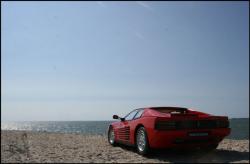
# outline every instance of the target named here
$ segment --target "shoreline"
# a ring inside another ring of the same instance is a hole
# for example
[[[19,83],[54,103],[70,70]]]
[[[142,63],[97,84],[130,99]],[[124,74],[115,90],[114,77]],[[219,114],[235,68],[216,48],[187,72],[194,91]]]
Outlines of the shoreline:
[[[136,153],[135,149],[131,147],[121,146],[112,147],[107,141],[106,135],[98,135],[75,133],[64,133],[35,131],[17,131],[1,130],[1,162],[5,163],[9,162],[71,162],[86,163],[90,162],[99,163],[106,163],[104,162],[113,163],[125,162],[132,163],[152,163],[185,162],[183,163],[192,162],[225,162],[249,163],[249,140],[241,140],[225,139],[221,142],[216,150],[208,153],[192,152],[181,154],[180,153],[166,150],[159,150],[147,156],[141,156]]]

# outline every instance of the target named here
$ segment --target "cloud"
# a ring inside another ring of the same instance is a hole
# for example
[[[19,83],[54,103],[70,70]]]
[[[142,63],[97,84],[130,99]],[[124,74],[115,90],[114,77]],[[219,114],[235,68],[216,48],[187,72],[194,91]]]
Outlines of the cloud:
[[[153,11],[153,9],[150,5],[145,2],[140,1],[136,1],[137,4],[142,7],[150,11]]]

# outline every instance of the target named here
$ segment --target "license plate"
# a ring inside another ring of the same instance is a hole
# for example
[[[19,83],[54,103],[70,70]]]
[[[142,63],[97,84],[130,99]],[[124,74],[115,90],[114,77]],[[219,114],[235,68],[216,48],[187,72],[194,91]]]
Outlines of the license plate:
[[[189,136],[193,136],[191,137],[196,136],[208,136],[208,133],[203,133],[205,132],[201,133],[189,133]]]

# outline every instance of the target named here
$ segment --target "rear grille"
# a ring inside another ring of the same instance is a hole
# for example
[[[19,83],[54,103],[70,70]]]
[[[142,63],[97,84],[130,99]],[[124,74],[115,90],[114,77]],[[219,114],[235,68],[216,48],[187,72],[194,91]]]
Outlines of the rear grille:
[[[200,140],[197,139],[193,140],[180,140],[182,141],[178,140],[179,141],[176,140],[172,143],[179,144],[195,144],[198,143],[196,144],[201,143],[207,143],[216,141],[213,139],[198,139]]]
[[[158,121],[155,125],[155,129],[160,130],[167,130],[176,129],[176,122],[174,121]]]
[[[212,129],[217,127],[216,125],[216,121],[212,120],[194,120],[190,121],[181,121],[177,122],[176,130],[177,129]]]
[[[221,128],[225,128],[229,127],[229,125],[228,121],[214,120],[187,120],[185,121],[160,121],[156,122],[155,127],[155,129],[160,130],[169,130],[173,129],[177,130],[186,129],[206,129]]]

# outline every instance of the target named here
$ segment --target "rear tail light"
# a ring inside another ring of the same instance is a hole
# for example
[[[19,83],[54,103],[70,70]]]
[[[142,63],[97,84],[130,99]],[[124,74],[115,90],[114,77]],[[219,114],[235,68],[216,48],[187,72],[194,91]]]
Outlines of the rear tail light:
[[[190,129],[207,129],[224,128],[228,128],[229,126],[229,121],[227,120],[185,120],[181,121],[165,120],[156,120],[155,127],[156,130],[173,130]]]
[[[176,129],[176,122],[174,121],[157,121],[155,124],[155,129],[158,130],[171,130]]]

